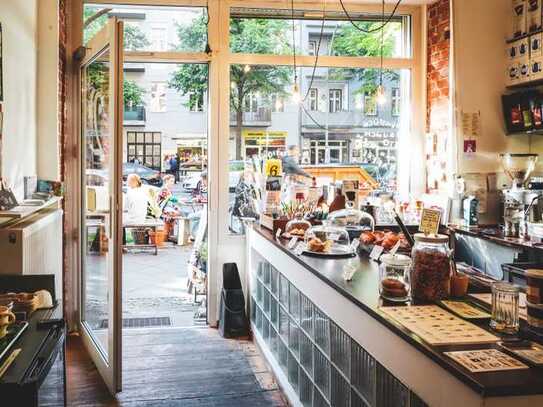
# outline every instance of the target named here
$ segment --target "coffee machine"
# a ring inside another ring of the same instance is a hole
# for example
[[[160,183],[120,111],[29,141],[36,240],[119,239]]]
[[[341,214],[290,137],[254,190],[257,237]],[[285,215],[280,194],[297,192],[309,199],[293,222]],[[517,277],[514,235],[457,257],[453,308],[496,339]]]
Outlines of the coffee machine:
[[[538,158],[538,154],[519,154],[507,153],[500,155],[503,168],[505,173],[511,179],[511,187],[503,190],[503,207],[504,235],[507,237],[528,237],[528,223],[541,221],[543,199],[539,199],[543,194],[542,184],[537,182],[530,182],[528,188],[524,186],[535,168]]]

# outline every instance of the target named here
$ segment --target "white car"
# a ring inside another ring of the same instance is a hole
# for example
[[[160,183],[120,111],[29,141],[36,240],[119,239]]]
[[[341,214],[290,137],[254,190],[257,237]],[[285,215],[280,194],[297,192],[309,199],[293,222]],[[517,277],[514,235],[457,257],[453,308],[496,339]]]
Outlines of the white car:
[[[233,192],[239,182],[240,178],[243,173],[244,167],[244,161],[229,161],[229,191]],[[182,187],[186,192],[191,192],[197,188],[198,183],[201,179],[201,172],[195,172],[186,176],[182,181]]]

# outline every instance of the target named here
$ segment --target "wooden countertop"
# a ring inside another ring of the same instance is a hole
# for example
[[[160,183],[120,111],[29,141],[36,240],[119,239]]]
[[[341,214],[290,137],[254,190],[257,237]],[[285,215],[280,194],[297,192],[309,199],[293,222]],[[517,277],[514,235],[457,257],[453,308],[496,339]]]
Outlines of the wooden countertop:
[[[342,276],[343,266],[351,259],[326,259],[302,255],[298,256],[286,246],[288,241],[284,239],[275,239],[272,232],[255,224],[254,230],[284,252],[288,256],[306,268],[310,272],[360,308],[424,354],[482,396],[487,397],[495,397],[543,394],[543,370],[532,368],[525,370],[484,373],[473,374],[446,356],[444,352],[463,350],[491,348],[499,348],[497,344],[487,345],[473,345],[431,346],[416,335],[382,312],[378,307],[387,306],[380,297],[378,291],[378,264],[368,259],[360,259],[359,269],[351,282],[346,282]],[[479,326],[488,330],[488,322],[482,322]],[[304,287],[299,287],[302,292]]]

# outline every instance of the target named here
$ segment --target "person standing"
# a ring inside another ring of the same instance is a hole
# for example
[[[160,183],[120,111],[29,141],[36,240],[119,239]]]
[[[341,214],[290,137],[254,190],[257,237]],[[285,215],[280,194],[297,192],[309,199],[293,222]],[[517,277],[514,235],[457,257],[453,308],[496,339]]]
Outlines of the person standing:
[[[179,182],[179,162],[176,156],[177,155],[172,155],[172,156],[170,160],[170,170],[174,176],[175,180],[175,184]]]
[[[308,178],[313,178],[312,176],[302,169],[299,165],[299,149],[297,145],[290,145],[287,150],[287,154],[282,158],[282,165],[283,173],[287,176],[300,176]]]
[[[163,162],[163,172],[167,174],[171,173],[170,172],[170,157],[167,155],[166,155]]]

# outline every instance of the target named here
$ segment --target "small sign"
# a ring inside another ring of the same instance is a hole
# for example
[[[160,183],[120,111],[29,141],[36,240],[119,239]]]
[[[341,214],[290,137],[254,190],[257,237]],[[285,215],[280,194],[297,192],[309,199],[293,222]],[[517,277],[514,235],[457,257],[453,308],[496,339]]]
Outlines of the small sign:
[[[358,238],[355,238],[351,243],[351,247],[352,251],[356,253],[356,252],[358,249],[360,242]]]
[[[347,262],[343,268],[343,279],[346,281],[351,281],[358,270],[357,265],[353,262]]]
[[[300,243],[295,247],[294,252],[295,254],[299,256],[304,252],[305,248],[305,244],[301,243]]]
[[[295,247],[298,242],[298,238],[299,237],[295,236],[291,238],[288,244],[288,248],[291,250]]]
[[[268,177],[279,177],[282,173],[282,165],[281,160],[277,159],[269,159],[266,161],[265,174]]]
[[[428,234],[437,234],[439,229],[441,214],[441,210],[429,209],[424,208],[422,212],[421,219],[419,227],[419,231]]]
[[[375,261],[379,260],[380,257],[384,250],[384,248],[383,247],[379,245],[375,245],[369,255],[370,259],[371,259]]]
[[[275,238],[278,239],[280,238],[282,232],[281,228],[278,228],[275,235]]]

